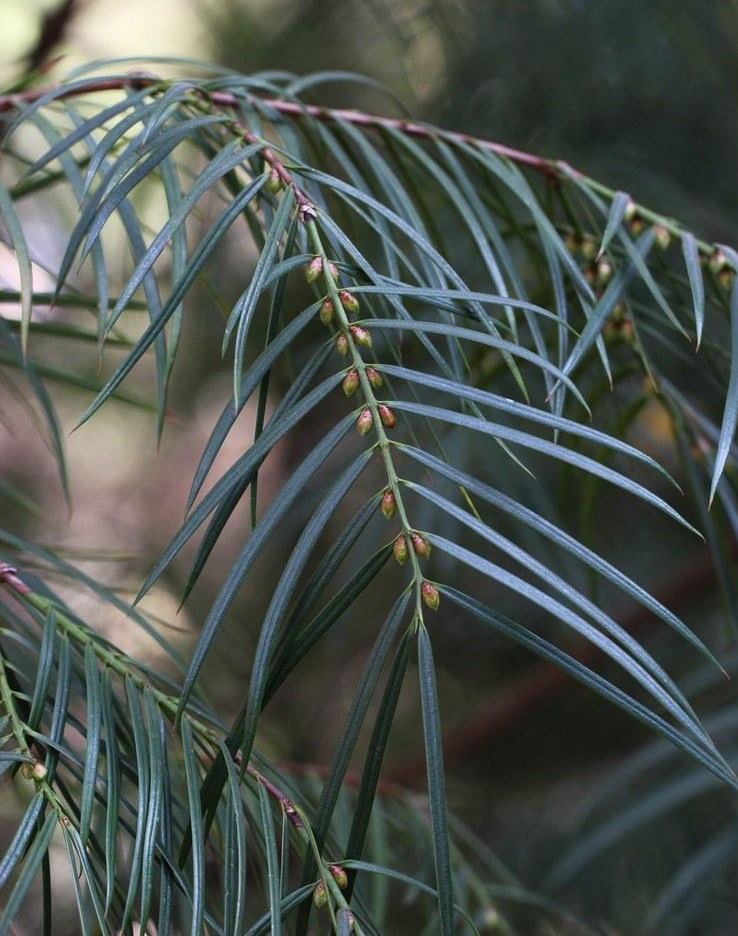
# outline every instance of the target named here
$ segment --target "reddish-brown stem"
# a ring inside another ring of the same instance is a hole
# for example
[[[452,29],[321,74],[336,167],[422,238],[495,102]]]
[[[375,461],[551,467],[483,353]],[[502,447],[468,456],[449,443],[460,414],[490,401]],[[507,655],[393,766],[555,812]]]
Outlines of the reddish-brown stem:
[[[540,172],[553,182],[564,175],[555,162],[502,144],[453,131],[446,131],[418,122],[379,116],[351,109],[335,109],[272,98],[265,99],[254,96],[253,100],[264,108],[297,118],[307,117],[324,122],[341,121],[376,130],[387,129],[397,130],[407,135],[430,139],[437,138],[452,142],[462,143],[491,152]],[[134,74],[123,77],[110,78],[53,89],[38,89],[0,96],[0,113],[11,111],[34,103],[47,94],[54,94],[54,101],[82,95],[129,88],[139,90],[148,86],[155,87],[162,84],[162,80],[153,76]],[[244,98],[224,91],[212,91],[204,96],[213,103],[223,108],[237,108],[243,106]],[[279,167],[274,166],[282,177]]]
[[[24,595],[29,594],[31,590],[19,577],[15,568],[9,564],[4,562],[0,564],[0,584],[6,585],[19,595]]]

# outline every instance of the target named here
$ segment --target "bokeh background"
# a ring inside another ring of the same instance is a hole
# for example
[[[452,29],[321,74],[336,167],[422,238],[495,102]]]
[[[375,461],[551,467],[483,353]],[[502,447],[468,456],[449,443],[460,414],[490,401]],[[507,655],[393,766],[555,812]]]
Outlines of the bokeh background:
[[[320,102],[401,113],[565,161],[686,224],[707,239],[738,243],[738,1],[651,0],[637,4],[614,0],[300,0],[85,0],[61,5],[51,0],[0,0],[0,81],[7,86],[22,78],[40,42],[49,80],[90,59],[133,56],[192,56],[243,71],[282,70],[303,74],[319,70],[352,71],[376,78],[390,93],[337,82],[314,92]],[[441,689],[449,740],[447,753],[453,807],[531,887],[581,819],[586,796],[620,759],[645,739],[644,732],[550,670],[477,632],[440,639]],[[67,439],[75,509],[68,516],[49,460],[41,446],[19,433],[20,415],[9,402],[3,417],[0,464],[47,512],[41,521],[23,521],[29,530],[123,590],[136,588],[155,554],[181,520],[189,479],[230,384],[230,368],[219,359],[220,336],[204,317],[190,316],[173,391],[173,417],[157,454],[150,415],[116,402]],[[355,638],[332,643],[272,706],[262,745],[276,758],[308,768],[328,758],[361,665],[367,636],[358,627]],[[639,532],[636,518],[610,518],[601,536],[615,540],[627,526],[629,557],[647,583],[700,633],[723,634],[723,650],[729,647],[723,608],[706,552],[677,538],[667,554],[653,555],[651,540]],[[238,688],[255,630],[247,625],[264,597],[252,591],[240,598],[229,637],[244,650],[213,654],[210,691],[225,714]],[[176,615],[179,581],[176,574],[149,600],[148,611],[175,625],[185,650],[220,578],[216,560],[187,607]],[[396,783],[421,790],[424,776],[416,699],[408,694],[391,751],[386,775]],[[569,900],[625,931],[649,892],[645,878],[617,892],[607,886]],[[309,434],[268,463],[262,494],[267,498],[310,442]],[[234,244],[212,275],[235,289],[242,265]],[[122,621],[102,621],[129,650],[156,654]],[[64,389],[59,398],[64,419],[71,428],[88,398]],[[660,659],[686,669],[667,640],[638,632]],[[226,465],[249,441],[252,416],[247,412],[223,459]],[[37,218],[38,239],[53,256],[61,236]],[[237,516],[218,556],[225,563],[243,533]],[[668,859],[648,837],[637,846],[655,868]],[[151,385],[144,367],[128,385],[131,393],[144,398]],[[684,834],[669,829],[669,849],[688,848]],[[658,446],[660,425],[644,423],[652,446]],[[628,853],[620,861],[618,880],[628,880]],[[637,629],[643,624],[625,608],[622,619]]]

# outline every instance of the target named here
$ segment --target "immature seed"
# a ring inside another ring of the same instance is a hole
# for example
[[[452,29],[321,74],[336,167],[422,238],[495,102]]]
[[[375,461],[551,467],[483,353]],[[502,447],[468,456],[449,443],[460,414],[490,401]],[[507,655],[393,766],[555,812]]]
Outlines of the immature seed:
[[[357,314],[359,310],[359,302],[353,294],[347,290],[341,290],[339,293],[339,298],[345,311],[349,314]]]
[[[366,367],[366,375],[372,388],[377,389],[381,389],[384,382],[380,373],[372,367]]]
[[[597,253],[597,247],[593,239],[589,237],[585,237],[582,241],[580,248],[582,256],[587,260],[593,260]]]
[[[387,489],[382,498],[380,505],[380,509],[383,515],[386,519],[390,519],[396,514],[396,502],[394,494],[391,490]]]
[[[325,325],[329,325],[334,317],[335,311],[333,301],[328,297],[326,297],[321,304],[319,311],[319,317],[321,322]]]
[[[372,341],[371,336],[367,329],[357,325],[351,325],[350,328],[351,333],[356,344],[362,347],[369,348],[372,346]]]
[[[348,887],[348,879],[347,874],[343,867],[337,864],[329,864],[329,870],[339,889],[344,890]]]
[[[660,225],[654,225],[654,240],[657,246],[662,250],[667,249],[671,240],[671,236],[668,230],[664,227]]]
[[[711,272],[718,275],[728,264],[727,258],[724,252],[718,248],[711,256],[708,263],[708,266]]]
[[[356,427],[359,434],[363,436],[367,434],[371,431],[373,424],[373,417],[370,409],[366,408],[361,411],[361,412],[357,420]]]
[[[39,782],[44,780],[49,772],[46,767],[41,761],[36,761],[33,766],[31,773],[34,780]]]
[[[440,601],[440,596],[437,588],[427,581],[424,581],[421,586],[421,596],[424,603],[427,607],[434,611],[438,609]]]
[[[387,406],[383,404],[378,404],[378,411],[382,424],[387,428],[393,428],[396,424],[396,418],[394,412]]]
[[[324,882],[320,881],[313,890],[313,904],[318,908],[325,906],[328,898]]]
[[[352,369],[345,376],[342,382],[342,388],[344,393],[347,397],[353,395],[358,388],[360,382],[358,372]]]
[[[594,281],[597,286],[605,286],[610,280],[612,278],[613,272],[611,265],[606,259],[601,259],[597,265]]]
[[[393,546],[393,554],[395,559],[400,565],[404,564],[408,557],[408,550],[406,538],[405,536],[401,534],[395,540]]]
[[[431,548],[430,544],[426,539],[416,532],[411,532],[411,539],[414,550],[419,557],[428,558],[431,552]]]
[[[316,281],[321,274],[323,265],[321,256],[315,256],[307,265],[304,270],[304,276],[307,283],[310,284]]]
[[[275,194],[281,191],[283,187],[283,182],[277,169],[273,168],[270,172],[265,186],[268,192]]]
[[[348,340],[345,334],[342,332],[336,336],[335,346],[338,353],[343,356],[347,356],[349,349]]]

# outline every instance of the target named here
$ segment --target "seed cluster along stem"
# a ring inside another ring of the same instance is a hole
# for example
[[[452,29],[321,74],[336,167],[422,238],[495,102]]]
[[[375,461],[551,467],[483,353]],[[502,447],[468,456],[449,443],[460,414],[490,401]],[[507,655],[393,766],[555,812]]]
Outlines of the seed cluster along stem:
[[[345,336],[352,369],[357,373],[362,394],[372,417],[372,425],[377,437],[375,445],[380,451],[386,472],[387,486],[394,498],[402,529],[407,542],[416,596],[415,622],[418,627],[423,621],[422,587],[424,580],[416,552],[412,545],[413,528],[410,523],[404,503],[400,482],[391,454],[391,442],[380,413],[380,405],[367,373],[368,366],[355,341],[351,331],[351,323],[340,299],[338,285],[330,269],[330,260],[327,255],[315,220],[309,220],[306,226],[311,246],[317,256],[321,258],[321,274],[326,291],[334,306],[341,334]]]
[[[177,698],[155,687],[147,676],[143,674],[121,654],[111,650],[99,641],[93,632],[66,614],[62,608],[50,599],[31,590],[20,577],[15,568],[6,563],[0,563],[0,585],[7,586],[20,603],[38,614],[45,615],[53,608],[57,626],[80,647],[90,646],[100,662],[123,679],[129,678],[140,691],[148,689],[158,705],[174,723],[180,705]],[[254,782],[260,784],[281,807],[306,849],[314,848],[315,841],[307,817],[288,795],[249,762],[245,770]],[[16,743],[30,762],[35,760],[25,727],[17,716],[6,672],[4,655],[0,652],[0,701],[8,714]],[[348,903],[334,879],[330,866],[339,867],[336,862],[316,854],[322,883],[330,890],[333,901],[341,910],[350,910]],[[220,734],[187,710],[184,715],[201,741],[210,747],[210,756],[214,758],[219,748]],[[73,820],[55,792],[52,785],[41,778],[35,780],[37,787],[57,814],[60,822],[67,824]],[[354,922],[355,936],[365,936],[358,923]],[[234,759],[237,764],[242,763],[238,752]]]

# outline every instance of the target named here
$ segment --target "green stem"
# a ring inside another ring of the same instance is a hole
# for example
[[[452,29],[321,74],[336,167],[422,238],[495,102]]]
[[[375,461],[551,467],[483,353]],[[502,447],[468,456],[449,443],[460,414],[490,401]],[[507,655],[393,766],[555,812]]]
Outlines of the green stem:
[[[423,619],[423,609],[421,589],[424,578],[417,556],[413,547],[411,536],[414,530],[410,523],[402,495],[402,488],[391,454],[391,443],[381,419],[379,411],[379,402],[367,374],[367,365],[352,335],[348,316],[340,300],[337,283],[330,272],[330,262],[323,245],[316,221],[311,219],[306,224],[308,234],[314,253],[322,259],[322,274],[328,296],[332,301],[339,325],[340,332],[345,336],[353,369],[357,372],[361,391],[365,402],[372,416],[372,424],[377,436],[376,446],[380,451],[384,466],[387,480],[387,486],[393,495],[404,535],[406,539],[416,597],[415,620],[421,623]]]

